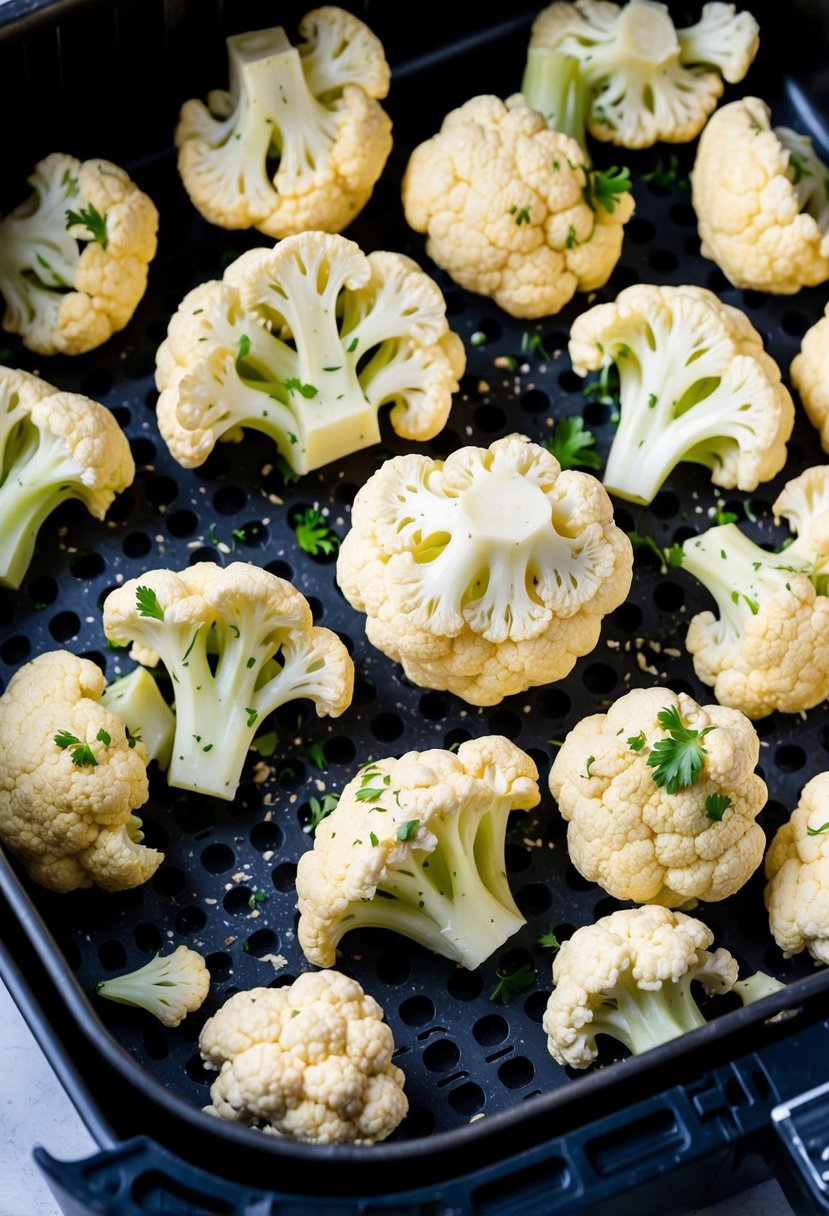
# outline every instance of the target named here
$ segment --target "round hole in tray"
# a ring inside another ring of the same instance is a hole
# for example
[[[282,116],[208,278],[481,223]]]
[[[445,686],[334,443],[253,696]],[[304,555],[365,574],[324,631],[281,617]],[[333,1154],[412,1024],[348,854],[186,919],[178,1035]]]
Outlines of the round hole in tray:
[[[783,772],[797,772],[806,764],[806,755],[802,748],[793,744],[786,744],[777,748],[774,753],[774,762],[777,768]]]
[[[157,926],[150,922],[140,922],[133,930],[133,938],[138,949],[147,954],[156,953],[162,949],[162,936]]]
[[[122,943],[116,940],[108,940],[101,943],[98,948],[98,956],[101,966],[108,971],[121,971],[127,966],[127,956],[126,951]]]
[[[354,690],[352,701],[352,706],[364,706],[370,704],[377,699],[377,689],[374,683],[370,680],[359,678],[355,679]]]
[[[57,642],[66,642],[75,637],[80,632],[81,624],[80,620],[76,613],[71,611],[63,611],[52,617],[49,623],[49,632]]]
[[[185,887],[185,877],[181,870],[171,865],[162,865],[153,876],[151,881],[154,888],[161,896],[169,897],[179,894]]]
[[[273,871],[272,877],[273,883],[277,890],[284,892],[291,892],[295,890],[296,868],[296,863],[285,862],[278,865]]]
[[[348,736],[338,735],[327,739],[325,743],[325,754],[328,762],[332,764],[350,764],[356,759],[357,751],[355,744]]]
[[[375,739],[381,742],[391,742],[401,737],[404,732],[404,725],[398,714],[388,711],[376,715],[371,721],[370,726],[371,732]]]
[[[633,217],[625,227],[625,237],[633,244],[639,244],[644,245],[654,240],[657,234],[657,230],[653,223],[641,217]]]
[[[155,459],[156,453],[155,445],[149,438],[143,437],[138,437],[130,440],[130,448],[133,459],[137,469],[140,470],[152,465]]]
[[[213,506],[217,513],[224,516],[230,516],[239,512],[244,508],[247,500],[244,491],[235,486],[222,486],[213,496]]]
[[[671,272],[677,269],[679,265],[679,260],[673,252],[665,249],[655,249],[648,255],[648,261],[651,267],[656,271],[660,273],[666,273]]]
[[[550,994],[550,989],[536,991],[530,994],[524,1001],[524,1010],[529,1019],[534,1022],[541,1023],[546,1009]],[[544,975],[549,978],[550,971],[546,967],[539,971],[539,975]]]
[[[544,415],[548,412],[550,405],[550,399],[544,391],[534,388],[528,390],[521,395],[520,402],[522,410],[531,415],[536,416]]]
[[[157,509],[163,508],[176,500],[179,491],[177,482],[173,478],[166,476],[154,476],[145,484],[145,495],[149,503]]]
[[[428,1044],[423,1051],[423,1063],[431,1072],[444,1072],[456,1066],[460,1059],[460,1050],[454,1042],[448,1039],[439,1039]]]
[[[564,393],[571,394],[581,393],[583,382],[581,378],[573,370],[564,370],[559,373],[558,378],[558,386]]]
[[[543,883],[531,883],[520,889],[516,896],[516,902],[519,908],[525,916],[539,915],[547,911],[552,903],[552,897],[549,888]]]
[[[486,1047],[494,1046],[504,1041],[510,1033],[509,1025],[505,1018],[499,1014],[488,1014],[478,1019],[473,1026],[473,1035],[479,1044]]]
[[[106,563],[102,555],[89,549],[82,549],[70,557],[69,568],[74,577],[80,580],[90,580],[102,575],[106,568]]]
[[[462,727],[458,727],[448,731],[444,736],[442,745],[444,749],[457,751],[458,747],[472,738],[472,736],[468,730]]]
[[[215,1069],[207,1069],[204,1062],[199,1054],[194,1054],[186,1061],[185,1070],[190,1080],[198,1084],[207,1085],[211,1085],[216,1078],[216,1074]]]
[[[678,202],[671,205],[669,212],[670,217],[673,222],[679,226],[692,227],[696,226],[696,214],[690,203],[682,202]]]
[[[188,555],[187,562],[187,566],[193,566],[199,563],[205,562],[209,562],[216,565],[222,565],[222,557],[215,547],[203,546],[191,551]]]
[[[0,647],[0,657],[7,666],[15,666],[26,660],[31,652],[31,641],[23,635],[16,635],[6,640]]]
[[[169,1054],[169,1045],[161,1025],[150,1019],[142,1020],[141,1030],[145,1052],[151,1059],[162,1060],[167,1058]]]
[[[233,887],[225,893],[222,902],[224,908],[230,915],[247,915],[251,910],[251,899],[255,902],[253,889],[245,885],[239,885]]]
[[[527,1057],[519,1056],[505,1060],[498,1068],[498,1078],[507,1089],[514,1090],[526,1087],[535,1077],[535,1067]]]
[[[588,665],[582,673],[582,679],[585,686],[590,692],[599,695],[605,695],[613,690],[616,686],[619,678],[616,671],[606,663],[595,662]]]
[[[782,327],[785,333],[795,337],[801,337],[811,325],[812,321],[805,313],[795,310],[791,310],[784,313],[782,319]]]
[[[683,693],[691,697],[695,697],[696,691],[692,685],[688,681],[681,678],[672,678],[665,680],[665,686],[678,695]]]
[[[435,1006],[432,1000],[423,994],[407,998],[401,1004],[398,1012],[403,1022],[409,1026],[421,1026],[432,1022],[436,1014]]]
[[[186,509],[181,509],[174,512],[167,518],[166,525],[171,536],[178,538],[185,538],[191,536],[197,531],[199,524],[198,518],[193,511]]]
[[[434,1130],[436,1122],[435,1117],[432,1111],[418,1104],[412,1104],[409,1109],[400,1131],[402,1138],[409,1139],[422,1138],[430,1135]]]
[[[506,416],[503,410],[496,406],[489,404],[485,404],[478,407],[474,413],[474,422],[478,429],[486,434],[492,434],[503,430],[506,424]]]
[[[207,923],[207,915],[203,909],[194,905],[190,905],[181,909],[175,916],[175,928],[179,934],[188,935],[201,931]]]
[[[126,557],[133,559],[138,559],[147,555],[150,551],[152,547],[152,540],[143,532],[137,531],[129,534],[122,540],[122,549]]]
[[[448,1097],[449,1102],[454,1110],[463,1115],[473,1115],[483,1108],[485,1101],[485,1094],[481,1087],[474,1082],[466,1081],[450,1090]]]
[[[587,891],[593,889],[595,885],[581,875],[572,862],[568,862],[565,871],[565,880],[566,884],[571,890],[578,891]]]
[[[459,969],[451,974],[447,982],[447,989],[450,995],[458,1000],[469,1001],[479,996],[483,988],[483,979],[477,972],[471,972]]]
[[[530,850],[526,846],[517,843],[507,842],[505,849],[505,856],[506,868],[511,874],[515,873],[519,873],[529,868],[531,864]]]
[[[504,709],[497,709],[488,716],[489,730],[494,734],[501,735],[511,740],[515,740],[521,732],[522,726],[521,718],[512,711]]]
[[[58,585],[55,579],[49,576],[38,576],[28,584],[27,589],[34,611],[41,611],[53,603],[57,598],[59,591]]]
[[[207,846],[200,855],[201,864],[208,873],[217,874],[225,872],[234,866],[236,860],[234,851],[226,844],[222,842],[214,842]]]
[[[567,718],[572,708],[571,698],[563,690],[555,688],[546,688],[536,696],[536,707],[542,715],[550,719],[559,720]]]
[[[276,933],[267,927],[257,930],[247,938],[247,953],[261,959],[265,954],[276,954],[280,948],[280,941]]]
[[[651,506],[652,512],[660,519],[671,519],[679,513],[680,507],[680,503],[677,496],[674,492],[667,490],[661,490],[655,497]]]
[[[211,978],[211,982],[216,983],[220,983],[228,978],[232,970],[232,959],[230,955],[223,951],[218,951],[207,955],[205,962]]]
[[[641,627],[643,619],[643,611],[636,604],[629,602],[623,604],[612,612],[608,619],[622,631],[633,633]]]
[[[275,851],[282,845],[284,838],[284,833],[279,825],[269,820],[254,825],[250,832],[250,841],[254,848],[261,852]]]
[[[403,950],[395,950],[382,955],[378,959],[376,963],[376,969],[378,977],[382,982],[391,986],[398,986],[407,980],[411,969],[408,957]]]
[[[653,595],[654,602],[660,611],[673,613],[680,610],[685,601],[685,594],[683,589],[679,584],[665,581],[660,583],[654,588]]]
[[[448,716],[450,709],[450,699],[444,692],[431,691],[422,695],[419,700],[419,708],[421,713],[427,720],[432,721],[442,720]]]
[[[292,566],[288,563],[282,560],[276,560],[269,563],[264,567],[266,571],[278,577],[288,581],[292,581],[294,577],[294,571]]]

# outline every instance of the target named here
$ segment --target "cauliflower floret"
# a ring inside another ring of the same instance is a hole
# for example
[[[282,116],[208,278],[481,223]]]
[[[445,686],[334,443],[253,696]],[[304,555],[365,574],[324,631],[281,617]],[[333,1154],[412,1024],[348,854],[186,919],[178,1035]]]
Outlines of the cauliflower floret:
[[[559,312],[577,291],[591,291],[605,285],[621,252],[623,226],[633,213],[634,200],[626,188],[609,194],[592,189],[593,177],[584,151],[571,136],[548,129],[545,118],[516,94],[505,102],[486,94],[471,100],[445,117],[440,132],[414,150],[405,173],[402,188],[406,220],[415,231],[427,233],[427,254],[465,289],[491,297],[508,313],[519,318],[536,318]]]
[[[820,432],[820,441],[824,451],[829,452],[829,304],[827,304],[823,317],[807,331],[803,339],[800,351],[791,364],[790,376],[810,420]]]
[[[233,994],[202,1029],[199,1046],[207,1067],[221,1070],[211,1089],[211,1105],[205,1108],[206,1113],[296,1140],[321,1144],[373,1144],[387,1138],[407,1113],[408,1103],[403,1090],[405,1075],[391,1061],[394,1045],[391,1029],[382,1021],[383,1011],[355,980],[333,971],[303,974],[288,987],[258,988]]]
[[[578,871],[617,898],[690,909],[698,900],[719,901],[739,890],[761,863],[766,837],[755,821],[766,800],[766,785],[754,772],[759,757],[759,740],[749,721],[739,711],[718,706],[699,707],[690,697],[662,688],[636,689],[617,700],[608,712],[587,717],[568,733],[550,772],[550,789],[568,826],[568,851]]]
[[[809,709],[829,696],[829,571],[829,466],[811,468],[786,485],[773,506],[775,515],[785,517],[798,538],[784,550],[773,554],[753,542],[733,524],[716,527],[686,541],[682,548],[682,567],[699,579],[716,600],[719,618],[708,610],[693,617],[685,641],[699,679],[713,687],[717,700],[757,719],[777,710],[790,714]]]
[[[149,761],[156,760],[162,770],[167,768],[171,756],[176,724],[175,716],[163,697],[156,682],[146,668],[138,666],[127,675],[120,678],[107,686],[100,700],[101,704],[113,710],[123,721],[127,730],[127,737],[133,747],[139,741],[143,743]]]
[[[822,772],[808,782],[788,822],[777,831],[766,858],[765,871],[768,881],[765,891],[765,902],[769,914],[770,930],[777,944],[787,957],[808,949],[815,961],[829,964],[829,772]]]
[[[542,11],[534,23],[530,46],[560,51],[578,60],[582,75],[593,93],[587,128],[595,138],[630,148],[646,148],[658,141],[687,142],[699,134],[723,91],[723,77],[731,84],[743,79],[759,47],[758,24],[750,13],[736,13],[734,4],[705,3],[698,23],[677,30],[666,5],[645,0],[632,0],[622,7],[604,0],[559,0]]]
[[[597,642],[603,616],[623,603],[631,582],[632,554],[629,539],[614,524],[610,500],[598,481],[588,474],[561,470],[556,457],[521,435],[511,435],[486,448],[462,447],[443,462],[411,454],[388,460],[358,492],[352,508],[352,527],[342,544],[337,567],[338,583],[351,604],[366,615],[368,640],[404,667],[407,676],[422,687],[450,690],[475,705],[494,705],[507,695],[562,678]]]
[[[112,591],[104,602],[103,619],[105,635],[120,645],[132,644],[131,657],[149,667],[162,660],[174,684],[176,723],[168,780],[171,786],[203,792],[228,800],[235,796],[243,765],[259,724],[271,712],[288,701],[304,697],[314,702],[319,716],[339,716],[350,703],[355,669],[345,647],[333,631],[312,625],[312,612],[306,600],[291,584],[255,566],[236,561],[224,569],[203,561],[180,572],[152,570]]]
[[[684,459],[710,468],[713,484],[750,491],[777,474],[786,462],[786,444],[794,424],[794,405],[775,362],[765,353],[761,337],[741,311],[724,304],[712,292],[693,286],[636,285],[622,291],[613,303],[600,304],[577,317],[571,329],[569,347],[574,369],[580,375],[615,364],[619,374],[621,418],[608,458],[603,482],[612,494],[641,503],[650,503],[674,467]]]
[[[691,984],[699,981],[709,993],[730,992],[738,976],[738,963],[723,947],[712,953],[706,948],[713,943],[713,932],[701,921],[657,905],[619,911],[577,930],[560,948],[553,965],[553,988],[543,1020],[550,1053],[558,1063],[575,1068],[587,1068],[597,1057],[596,1035],[605,1034],[622,1042],[635,1056],[705,1024],[705,1019],[696,1003]]]
[[[230,92],[215,90],[208,95],[208,107],[196,99],[185,102],[175,134],[179,171],[195,207],[211,222],[229,229],[254,227],[276,239],[311,229],[338,233],[350,223],[367,202],[391,149],[391,122],[376,99],[387,96],[390,72],[379,40],[360,19],[338,7],[325,6],[307,13],[298,26],[304,42],[295,49],[281,26],[228,37]]]
[[[177,1027],[188,1013],[198,1011],[209,992],[210,978],[203,955],[181,944],[172,954],[162,957],[159,953],[148,963],[134,971],[99,982],[94,990],[97,995],[117,1003],[143,1008],[159,1019],[167,1027]]]
[[[300,475],[380,441],[378,411],[391,403],[390,420],[396,432],[407,439],[426,440],[443,429],[466,362],[462,343],[446,322],[444,299],[438,287],[412,260],[400,254],[378,251],[365,256],[357,245],[343,237],[314,232],[284,239],[273,251],[258,249],[243,255],[226,270],[223,282],[207,282],[189,293],[170,322],[168,336],[157,354],[158,425],[175,459],[186,468],[202,464],[218,440],[239,441],[244,426],[262,431],[274,440],[284,460]]]
[[[747,97],[726,106],[711,118],[701,137],[691,178],[693,206],[697,214],[703,255],[713,260],[736,287],[789,295],[829,279],[829,200],[825,188],[829,170],[815,155],[811,141],[784,127],[771,129],[769,107],[759,98]]]
[[[37,164],[29,180],[35,192],[0,222],[0,288],[6,307],[2,325],[7,331],[20,334],[26,347],[40,354],[77,354],[96,348],[128,323],[146,289],[148,266],[155,254],[158,213],[150,198],[138,189],[123,169],[103,159],[82,161],[56,152]]]
[[[505,872],[504,839],[510,811],[531,809],[539,800],[536,764],[506,738],[491,736],[463,743],[456,754],[437,749],[369,763],[345,788],[334,811],[317,826],[313,850],[300,857],[296,882],[300,917],[297,935],[309,961],[321,966],[333,965],[340,937],[353,928],[369,926],[390,928],[473,970],[525,922],[511,895]]]
[[[98,703],[106,683],[98,665],[61,650],[41,655],[15,673],[0,701],[0,840],[20,858],[33,880],[54,891],[66,892],[95,884],[107,890],[123,890],[146,882],[164,858],[162,854],[141,844],[141,823],[132,812],[147,801],[146,755],[142,744],[129,745],[123,723],[116,714]]]

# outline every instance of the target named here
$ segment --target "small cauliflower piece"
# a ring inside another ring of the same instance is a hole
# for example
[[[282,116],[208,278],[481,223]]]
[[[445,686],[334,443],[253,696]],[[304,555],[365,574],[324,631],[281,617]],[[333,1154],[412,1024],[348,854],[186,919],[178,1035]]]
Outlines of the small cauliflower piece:
[[[303,474],[380,441],[378,410],[391,404],[390,421],[397,434],[418,441],[433,438],[444,426],[466,362],[463,343],[448,327],[443,296],[436,284],[409,257],[377,250],[366,256],[355,243],[339,236],[315,232],[287,238],[272,250],[258,249],[245,254],[229,266],[222,281],[204,283],[185,297],[157,354],[158,425],[174,458],[188,469],[203,464],[218,440],[239,441],[246,427],[267,433],[294,472]]]
[[[100,699],[100,703],[113,710],[125,724],[129,746],[134,746],[139,742],[143,743],[149,761],[156,760],[163,771],[169,766],[176,726],[176,718],[162,696],[157,684],[146,668],[140,666],[107,686]]]
[[[121,718],[99,703],[106,680],[97,665],[63,650],[40,655],[15,673],[0,701],[0,840],[21,859],[33,880],[58,893],[94,885],[113,891],[135,887],[149,879],[163,859],[163,854],[142,845],[141,821],[132,813],[147,801],[146,753],[140,743],[130,748]]]
[[[403,1072],[391,1062],[394,1045],[391,1028],[382,1021],[383,1011],[356,981],[331,970],[302,974],[289,986],[236,992],[204,1026],[198,1046],[207,1067],[221,1071],[211,1087],[208,1114],[298,1141],[322,1144],[373,1144],[388,1138],[408,1111]]]
[[[504,737],[490,736],[462,743],[457,753],[435,749],[367,764],[344,789],[334,810],[317,826],[313,849],[300,857],[296,881],[299,911],[298,938],[309,960],[319,966],[334,965],[338,941],[352,928],[370,926],[391,929],[473,970],[525,922],[511,895],[505,869],[504,840],[510,811],[532,809],[539,801],[536,767],[531,758]]]
[[[336,577],[349,603],[367,615],[366,632],[371,643],[405,668],[406,675],[420,686],[452,691],[474,705],[493,705],[508,695],[565,677],[578,659],[596,646],[603,616],[625,601],[632,575],[632,550],[627,536],[614,525],[610,500],[598,481],[587,473],[561,470],[556,457],[524,436],[511,435],[485,448],[463,447],[442,461],[412,454],[389,459],[358,492],[352,508],[352,527],[342,543]]]
[[[776,554],[758,546],[733,524],[716,527],[686,541],[682,547],[682,568],[694,575],[714,597],[720,616],[707,611],[692,617],[685,642],[699,679],[712,686],[718,702],[739,709],[754,720],[777,710],[792,714],[812,708],[829,695],[829,466],[819,466],[807,470],[786,485],[773,506],[775,516],[786,518],[797,539]]]
[[[823,315],[805,334],[798,354],[791,363],[790,376],[811,422],[820,432],[820,441],[824,451],[829,452],[829,303]],[[829,172],[825,179],[829,183]]]
[[[263,719],[282,704],[300,697],[314,701],[318,716],[339,716],[350,703],[355,669],[344,645],[330,629],[313,626],[311,609],[303,596],[289,583],[253,565],[236,561],[224,569],[205,561],[180,572],[154,569],[110,592],[102,610],[105,635],[119,645],[132,644],[131,658],[152,668],[161,660],[173,682],[176,716],[175,737],[167,776],[169,785],[230,800],[235,796],[245,759]]]
[[[736,13],[734,4],[706,3],[698,23],[676,29],[667,6],[647,0],[633,0],[621,7],[606,0],[558,0],[539,13],[533,26],[530,47],[558,51],[575,58],[592,95],[587,122],[589,132],[597,139],[632,149],[648,147],[659,141],[687,142],[700,133],[723,91],[723,78],[731,84],[743,79],[759,47],[758,24],[749,12]]]
[[[766,858],[765,871],[768,882],[765,891],[765,902],[769,915],[770,931],[787,958],[808,949],[817,963],[829,964],[829,772],[822,772],[807,783],[789,820],[779,828],[773,839]]]
[[[675,466],[685,460],[708,467],[714,485],[750,491],[776,475],[786,463],[786,445],[794,424],[794,405],[776,364],[764,351],[762,339],[743,313],[721,302],[714,293],[695,286],[636,285],[621,291],[615,302],[598,305],[577,317],[571,329],[569,348],[574,370],[580,375],[615,364],[619,374],[621,419],[611,446],[603,482],[612,494],[639,503],[650,503]]]
[[[154,204],[117,165],[101,160],[80,161],[70,156],[54,153],[38,163],[28,181],[35,192],[0,221],[0,292],[5,300],[4,329],[21,336],[25,346],[40,354],[79,354],[98,347],[129,322],[146,289],[148,265],[155,255],[158,214]]]
[[[0,366],[0,585],[19,588],[33,556],[38,530],[46,518],[63,502],[71,498],[79,499],[96,519],[103,519],[115,496],[132,483],[135,469],[128,442],[108,409],[84,396],[63,392],[32,375]]]
[[[210,984],[210,975],[202,955],[181,944],[172,954],[162,957],[158,952],[151,961],[134,971],[99,982],[95,989],[96,994],[114,1002],[142,1008],[151,1013],[167,1027],[177,1027],[187,1014],[198,1010],[206,998]]]
[[[440,132],[414,149],[405,173],[401,190],[407,223],[416,231],[427,234],[426,253],[463,288],[490,297],[513,317],[532,319],[560,312],[577,291],[594,291],[606,283],[620,256],[624,225],[633,213],[634,201],[626,186],[619,191],[594,188],[596,180],[583,149],[571,135],[549,129],[545,118],[516,93],[505,102],[489,94],[474,98],[445,117]]]
[[[759,98],[747,97],[723,107],[707,124],[699,143],[691,178],[693,206],[697,214],[702,254],[713,260],[736,287],[789,295],[829,279],[829,199],[825,187],[829,169],[817,157],[809,139],[785,127],[771,129],[769,107]]]
[[[388,93],[390,73],[380,41],[361,20],[337,6],[325,6],[307,13],[298,26],[304,43],[293,48],[282,26],[228,37],[230,91],[213,90],[206,105],[196,99],[185,102],[175,134],[179,172],[192,202],[208,221],[228,229],[255,228],[277,239],[311,229],[340,233],[367,203],[392,147],[391,122],[378,101]]]
[[[699,900],[713,902],[727,898],[741,888],[761,863],[766,837],[755,819],[766,803],[767,787],[754,770],[759,758],[759,739],[747,718],[735,709],[698,705],[689,697],[663,688],[635,689],[617,700],[607,713],[588,716],[568,733],[550,772],[550,789],[566,821],[569,856],[579,872],[618,899],[690,909]]]
[[[726,949],[708,950],[715,936],[703,922],[660,906],[648,906],[634,909],[620,910],[578,930],[561,946],[553,965],[553,988],[542,1023],[548,1037],[548,1051],[558,1063],[578,1069],[590,1066],[598,1055],[596,1036],[603,1033],[617,1040],[636,1056],[706,1024],[690,985],[700,982],[707,992],[721,994],[731,990],[738,976],[738,963]]]

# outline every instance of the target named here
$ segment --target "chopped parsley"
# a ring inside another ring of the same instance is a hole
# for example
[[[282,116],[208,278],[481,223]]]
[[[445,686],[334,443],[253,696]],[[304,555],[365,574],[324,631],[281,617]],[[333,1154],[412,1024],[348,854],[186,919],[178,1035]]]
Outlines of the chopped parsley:
[[[627,738],[627,744],[630,749],[635,752],[640,752],[646,745],[646,737],[644,731],[640,731],[638,735],[632,736]]]
[[[557,952],[562,944],[558,941],[553,923],[549,922],[546,931],[541,934],[537,939],[537,943],[542,947]]]
[[[823,834],[829,831],[829,822],[827,822],[818,828],[807,827],[807,836],[815,836]]]
[[[567,416],[559,419],[551,436],[544,441],[544,445],[556,458],[563,469],[584,468],[601,469],[602,460],[595,448],[595,436],[584,424],[583,420],[577,416]]]
[[[706,814],[711,820],[720,822],[725,810],[731,805],[732,801],[729,796],[720,794],[709,794],[705,800]]]
[[[97,767],[98,763],[88,743],[84,743],[76,736],[67,730],[61,730],[54,737],[55,744],[63,750],[70,749],[72,763],[76,766],[81,767],[86,766]],[[111,741],[108,735],[106,740]]]
[[[703,737],[716,727],[709,726],[700,731],[689,728],[684,724],[676,705],[660,711],[657,716],[658,723],[670,736],[653,744],[647,763],[654,771],[652,775],[657,786],[665,788],[668,794],[672,794],[695,783],[701,773],[706,750],[702,743]]]
[[[305,399],[312,399],[317,396],[318,390],[316,386],[302,382],[296,377],[292,377],[283,381],[284,387],[291,393],[297,390]]]
[[[497,981],[490,995],[489,999],[494,1002],[499,1001],[506,1006],[514,995],[531,987],[535,979],[535,969],[528,963],[523,965],[511,973],[505,973],[499,970],[496,971]]]
[[[156,593],[152,588],[145,586],[138,586],[136,590],[136,608],[139,616],[164,621],[164,611],[158,600]]]
[[[79,212],[71,210],[66,210],[66,229],[75,225],[86,227],[90,234],[92,239],[106,249],[108,245],[107,219],[90,203],[86,208],[81,208]]]
[[[398,840],[405,842],[415,835],[420,825],[420,819],[411,819],[403,823],[399,826],[396,834]]]
[[[250,351],[251,344],[249,336],[243,333],[239,338],[237,350],[237,359],[240,360],[244,359]]]
[[[521,226],[522,224],[531,222],[530,211],[529,207],[525,206],[519,209],[515,204],[509,210],[509,214],[514,216],[516,225]]]
[[[321,800],[314,797],[309,798],[310,817],[303,829],[306,833],[313,834],[323,819],[332,813],[338,803],[340,797],[340,793],[328,793],[323,796]]]
[[[340,539],[329,527],[324,516],[315,507],[309,507],[303,512],[294,525],[294,529],[297,541],[301,549],[312,556],[316,556],[320,554],[331,555],[339,549]]]
[[[585,170],[586,181],[583,191],[584,200],[590,208],[595,211],[597,203],[607,212],[612,214],[624,193],[631,191],[632,185],[629,168],[615,165],[601,172],[590,173]]]

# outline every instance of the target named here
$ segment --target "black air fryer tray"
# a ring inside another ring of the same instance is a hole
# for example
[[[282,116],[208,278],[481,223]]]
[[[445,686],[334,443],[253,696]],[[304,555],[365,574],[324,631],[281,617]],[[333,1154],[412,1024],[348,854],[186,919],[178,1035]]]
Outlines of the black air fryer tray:
[[[808,955],[786,961],[769,936],[759,872],[736,897],[697,910],[747,974],[762,968],[794,987],[746,1011],[731,997],[708,1003],[709,1026],[634,1061],[610,1044],[586,1076],[561,1068],[549,1057],[540,1023],[550,988],[550,956],[536,940],[551,921],[561,937],[622,905],[580,876],[566,858],[565,827],[545,786],[556,739],[633,687],[663,684],[710,702],[683,647],[686,621],[711,601],[695,581],[639,548],[631,597],[605,623],[599,644],[565,680],[479,710],[446,693],[420,689],[366,642],[362,620],[336,588],[334,559],[313,559],[298,548],[291,525],[303,507],[318,506],[342,538],[354,493],[386,456],[410,450],[384,422],[382,445],[286,485],[276,467],[273,444],[251,431],[241,445],[221,445],[201,470],[183,471],[169,456],[155,426],[154,354],[184,293],[266,238],[212,228],[192,209],[175,171],[170,138],[180,100],[224,83],[223,35],[283,20],[291,31],[304,6],[113,0],[45,4],[13,0],[0,15],[0,75],[18,113],[27,105],[35,120],[13,133],[0,210],[17,200],[33,161],[54,149],[120,160],[160,207],[160,243],[146,296],[129,326],[101,349],[75,359],[35,358],[3,335],[8,361],[108,404],[130,439],[138,475],[100,526],[77,504],[66,504],[41,529],[37,555],[19,593],[0,592],[0,675],[4,685],[22,662],[62,646],[96,661],[111,680],[132,665],[103,641],[100,606],[112,587],[151,568],[248,559],[293,582],[350,649],[358,671],[353,705],[339,721],[317,719],[308,703],[293,702],[274,716],[280,744],[268,760],[252,754],[233,804],[171,790],[156,772],[143,818],[147,843],[166,852],[166,860],[145,887],[116,895],[92,891],[54,897],[0,859],[0,909],[7,925],[0,966],[79,1108],[107,1153],[74,1170],[41,1160],[67,1212],[427,1212],[583,1210],[640,1210],[649,1197],[664,1212],[760,1177],[766,1168],[747,1149],[769,1151],[768,1111],[776,1103],[829,1078],[825,1015],[829,973],[816,972]],[[395,1036],[411,1112],[391,1141],[371,1149],[316,1149],[291,1144],[202,1117],[210,1080],[196,1049],[201,1024],[233,991],[287,983],[308,967],[296,940],[294,871],[307,847],[308,798],[341,788],[366,758],[452,744],[486,733],[503,733],[531,754],[541,770],[543,801],[535,815],[513,817],[507,844],[508,878],[528,924],[476,972],[467,972],[387,931],[359,931],[344,938],[339,966],[381,1002]],[[515,322],[487,300],[464,293],[431,264],[401,215],[399,181],[410,147],[436,130],[444,112],[478,92],[506,94],[518,88],[532,8],[491,28],[479,17],[426,5],[409,31],[410,9],[368,4],[354,7],[383,37],[393,66],[394,153],[369,205],[347,233],[364,248],[407,252],[434,274],[446,297],[451,325],[466,341],[468,367],[446,431],[420,449],[437,457],[517,431],[542,441],[558,416],[583,415],[605,455],[613,432],[611,408],[586,395],[566,353],[569,326],[579,311],[635,282],[704,285],[747,312],[784,372],[829,295],[826,286],[788,298],[736,291],[700,252],[686,177],[694,146],[629,154],[637,204],[619,264],[605,289],[538,324]],[[769,508],[784,482],[824,456],[800,412],[785,473],[752,495],[718,493],[696,466],[680,466],[649,509],[616,502],[616,522],[667,546],[709,526],[713,509],[730,510],[760,543],[780,542]],[[87,998],[96,982],[181,942],[205,954],[213,981],[205,1006],[172,1031],[141,1012]],[[769,838],[790,813],[806,780],[829,766],[829,718],[823,706],[804,716],[773,715],[757,724],[770,800],[759,819]],[[767,36],[746,90],[777,97],[776,122],[806,114],[802,86],[775,74],[790,33],[755,6]],[[504,1007],[489,1000],[497,975],[526,963],[537,969],[535,984]],[[674,152],[679,184],[664,187],[642,178]],[[802,12],[799,49],[824,45]],[[97,62],[112,92],[105,102],[90,76]],[[326,767],[315,767],[308,747],[325,746]],[[620,153],[595,148],[598,164],[618,162]]]

